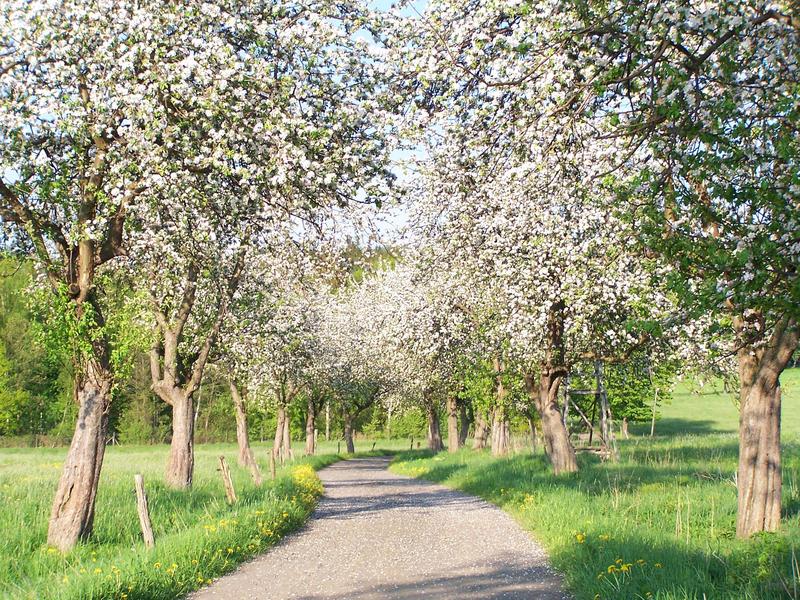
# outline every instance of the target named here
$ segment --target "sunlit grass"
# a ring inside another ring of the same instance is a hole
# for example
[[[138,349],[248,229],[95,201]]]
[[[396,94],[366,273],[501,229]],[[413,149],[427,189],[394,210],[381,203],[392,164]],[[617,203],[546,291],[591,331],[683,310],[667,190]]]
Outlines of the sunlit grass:
[[[288,532],[300,526],[312,511],[323,488],[311,467],[318,468],[338,460],[335,442],[322,443],[319,456],[301,459],[302,445],[295,449],[298,460],[279,468],[276,482],[270,481],[266,444],[254,446],[265,481],[264,487],[256,488],[247,470],[237,467],[235,445],[205,445],[196,447],[196,465],[193,489],[185,492],[167,489],[162,480],[168,450],[166,446],[109,447],[98,493],[94,533],[90,539],[65,556],[45,543],[50,506],[67,449],[0,449],[0,597],[57,599],[116,598],[177,598],[233,569],[239,562],[270,547]],[[144,474],[156,544],[155,550],[147,551],[142,542],[134,495],[133,475],[139,472]],[[239,503],[228,506],[218,468],[218,456],[225,455],[230,466]],[[394,445],[406,448],[405,440]],[[383,441],[379,446],[393,446]]]
[[[437,481],[482,497],[506,509],[547,548],[555,568],[564,573],[569,588],[578,599],[693,598],[721,598],[742,599],[793,598],[795,583],[791,564],[795,545],[800,546],[800,492],[797,479],[800,472],[800,447],[792,444],[785,447],[784,474],[784,507],[786,516],[782,532],[746,542],[735,539],[736,491],[735,487],[736,437],[732,433],[668,438],[640,438],[621,443],[621,461],[617,464],[602,463],[594,456],[580,455],[580,474],[553,478],[543,455],[518,454],[506,459],[493,459],[488,452],[462,451],[452,456],[444,453],[431,457],[408,452],[398,456],[392,467],[393,471]]]

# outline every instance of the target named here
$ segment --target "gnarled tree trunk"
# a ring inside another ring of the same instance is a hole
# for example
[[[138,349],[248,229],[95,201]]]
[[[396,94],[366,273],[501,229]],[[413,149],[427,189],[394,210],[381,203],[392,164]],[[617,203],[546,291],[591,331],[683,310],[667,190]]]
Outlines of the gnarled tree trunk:
[[[782,494],[780,432],[781,392],[779,378],[789,361],[798,344],[798,329],[796,321],[785,318],[779,321],[768,343],[757,347],[745,344],[737,354],[741,389],[740,394],[739,461],[737,476],[738,501],[737,524],[737,537],[747,537],[761,531],[775,531],[780,527]],[[734,323],[740,333],[745,323],[740,318]]]
[[[489,431],[486,417],[481,410],[479,411],[475,420],[475,431],[473,445],[473,449],[478,450],[486,448],[486,442]]]
[[[561,378],[553,376],[545,371],[539,378],[538,385],[533,375],[526,375],[525,379],[527,389],[540,417],[544,445],[545,451],[556,475],[564,473],[577,472],[578,468],[575,452],[570,440],[557,403],[558,388]]]
[[[538,382],[532,372],[525,375],[525,384],[529,394],[540,417],[544,448],[556,475],[564,473],[577,472],[578,468],[575,452],[558,405],[558,393],[561,381],[568,373],[564,363],[564,350],[563,343],[565,302],[556,300],[550,308],[547,325],[547,346],[544,359],[541,364]]]
[[[458,405],[456,395],[450,395],[447,400],[448,426],[448,450],[452,453],[457,452],[461,445],[458,426]]]
[[[174,389],[169,400],[172,407],[172,436],[168,461],[166,469],[165,478],[168,485],[177,489],[187,489],[191,487],[193,479],[194,455],[193,449],[194,435],[194,406],[192,395],[187,393],[180,389]]]
[[[344,423],[344,436],[346,443],[347,453],[351,454],[355,453],[353,434],[353,416],[349,411],[345,410],[343,417]]]
[[[64,551],[73,548],[79,539],[84,539],[92,532],[96,496],[106,443],[108,412],[111,400],[112,374],[104,365],[95,360],[89,360],[83,367],[81,374],[75,376],[74,395],[79,407],[78,417],[70,448],[66,458],[51,512],[48,530],[47,543]]]
[[[429,401],[426,405],[426,414],[428,427],[427,430],[427,435],[428,447],[435,452],[438,452],[444,449],[443,443],[441,437],[439,417],[435,402]]]
[[[308,395],[305,434],[305,455],[311,455],[315,454],[316,407],[312,393]]]
[[[234,381],[230,379],[229,383],[231,395],[235,410],[236,424],[236,432],[239,451],[238,458],[238,464],[242,466],[247,467],[255,463],[255,458],[249,443],[249,439],[246,408],[245,401],[242,394]]]

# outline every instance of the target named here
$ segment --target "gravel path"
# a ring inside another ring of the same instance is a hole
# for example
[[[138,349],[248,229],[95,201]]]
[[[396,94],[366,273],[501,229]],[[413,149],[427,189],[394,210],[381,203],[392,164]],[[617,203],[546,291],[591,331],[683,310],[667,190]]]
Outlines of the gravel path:
[[[366,458],[342,461],[319,472],[326,492],[308,525],[265,554],[241,566],[238,570],[190,597],[194,600],[223,599],[252,599],[355,600],[384,598],[475,599],[565,599],[560,580],[548,567],[545,553],[506,513],[482,500],[427,482],[388,473],[389,458]]]

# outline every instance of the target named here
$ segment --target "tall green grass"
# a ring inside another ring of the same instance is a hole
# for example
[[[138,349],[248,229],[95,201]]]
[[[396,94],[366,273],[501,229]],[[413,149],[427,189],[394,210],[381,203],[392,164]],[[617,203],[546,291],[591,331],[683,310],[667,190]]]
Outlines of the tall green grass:
[[[266,483],[260,488],[255,487],[247,471],[236,466],[236,448],[232,445],[197,446],[194,485],[190,491],[173,491],[163,484],[163,473],[168,447],[110,447],[107,452],[97,500],[94,532],[90,539],[65,555],[45,545],[50,506],[67,449],[4,449],[0,451],[0,597],[58,599],[119,598],[163,599],[180,597],[230,570],[241,561],[268,548],[288,532],[302,525],[313,509],[322,489],[311,468],[319,468],[340,459],[333,453],[300,459],[279,469],[276,481],[270,481],[266,449],[260,445],[255,448]],[[144,474],[156,544],[150,552],[143,546],[136,509],[133,476],[137,471]],[[218,468],[218,456],[227,455],[238,499],[235,506],[228,506]]]
[[[784,452],[784,500],[785,520],[781,533],[760,535],[749,542],[735,539],[736,492],[735,479],[737,439],[731,434],[654,438],[640,438],[621,442],[621,459],[618,464],[602,463],[593,455],[580,455],[580,473],[554,478],[542,454],[517,454],[507,458],[493,459],[488,452],[463,451],[433,456],[410,453],[399,454],[392,466],[393,471],[439,482],[482,497],[508,511],[546,547],[555,568],[564,573],[568,587],[578,599],[692,599],[715,598],[746,599],[800,598],[800,582],[797,571],[800,549],[800,445],[788,444]]]

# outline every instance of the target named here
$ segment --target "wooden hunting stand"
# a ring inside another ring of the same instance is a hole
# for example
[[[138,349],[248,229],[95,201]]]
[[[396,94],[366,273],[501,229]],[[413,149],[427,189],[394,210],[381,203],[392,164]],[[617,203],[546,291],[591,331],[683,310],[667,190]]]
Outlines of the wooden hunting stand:
[[[563,418],[564,424],[569,433],[568,417],[570,408],[574,409],[588,429],[588,445],[576,448],[577,451],[590,452],[596,453],[605,459],[609,459],[615,462],[618,460],[618,453],[613,426],[613,419],[604,382],[604,366],[602,361],[596,360],[593,367],[594,389],[571,389],[570,384],[570,377],[566,378],[564,384],[564,395]],[[587,416],[578,403],[572,400],[572,396],[593,396],[594,400],[591,409],[591,419]],[[599,425],[600,447],[596,448],[592,446],[595,430],[595,421],[599,411]]]

